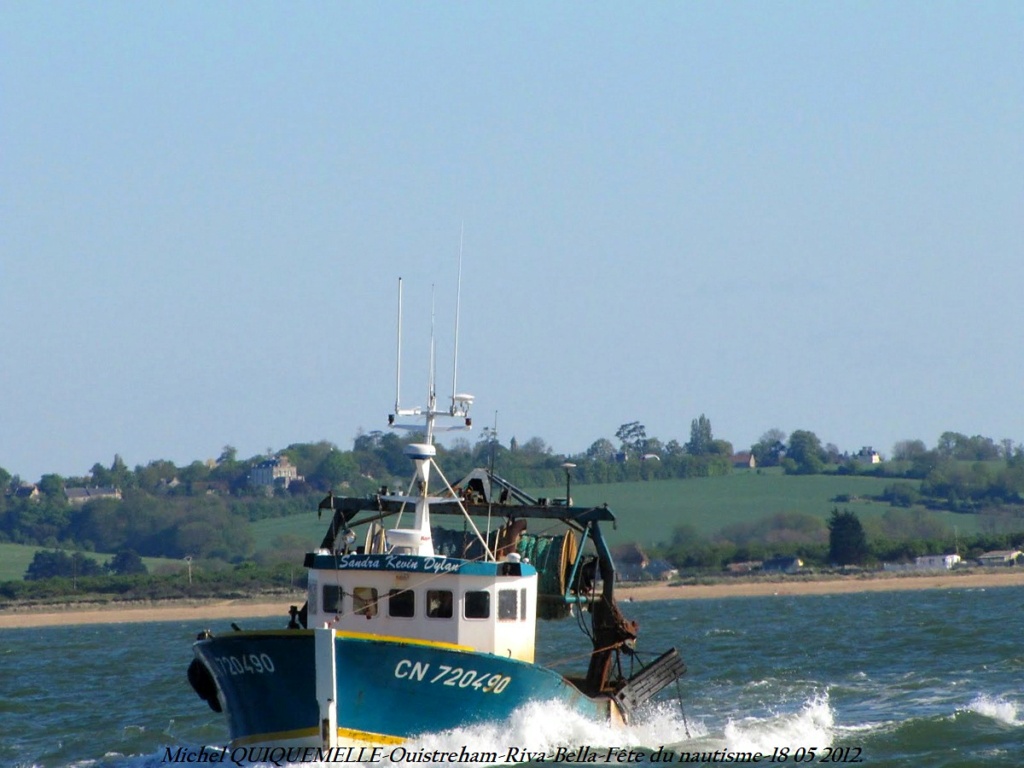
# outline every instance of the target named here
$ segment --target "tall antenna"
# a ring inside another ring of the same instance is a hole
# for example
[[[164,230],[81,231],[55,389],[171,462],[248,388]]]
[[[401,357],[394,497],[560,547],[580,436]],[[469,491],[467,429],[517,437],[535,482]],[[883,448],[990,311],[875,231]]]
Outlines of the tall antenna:
[[[433,414],[436,412],[436,378],[435,355],[435,287],[432,283],[431,290],[431,311],[430,334],[429,365],[428,402],[427,407],[428,413]],[[427,427],[427,442],[431,444],[433,437],[433,417],[428,420]]]
[[[440,411],[437,406],[437,361],[435,331],[436,327],[435,299],[436,285],[431,285],[428,389],[428,402],[426,407],[402,408],[400,394],[401,382],[402,329],[403,315],[403,281],[399,277],[398,290],[398,325],[396,341],[397,352],[395,410],[388,418],[388,425],[396,429],[414,430],[420,433],[425,429],[425,443],[432,444],[435,431],[453,431],[473,428],[469,411],[474,400],[473,395],[457,392],[457,383],[458,335],[460,319],[459,301],[457,301],[455,325],[456,338],[455,343],[453,379],[453,392],[450,406]],[[408,416],[424,417],[426,423],[419,427],[409,424],[399,423],[400,418]],[[462,424],[439,427],[435,423],[436,417],[460,418]],[[458,283],[461,296],[462,250],[460,242]]]
[[[397,320],[397,353],[396,376],[396,391],[395,408],[394,415],[398,415],[400,408],[401,361],[402,320],[402,278],[398,277],[398,297]]]
[[[458,346],[459,338],[459,328],[461,297],[462,260],[463,256],[464,233],[464,223],[460,229],[460,241],[457,286],[457,294],[455,318],[454,344],[452,388],[451,414],[455,415],[458,390],[457,389]]]
[[[498,439],[498,430],[497,426],[498,422],[498,411],[495,409],[494,418],[494,425],[491,431],[489,443],[490,463],[490,471],[493,476],[495,467],[495,458],[496,446]]]
[[[432,412],[434,409],[434,403],[437,397],[437,369],[435,364],[434,323],[434,287],[431,283],[430,290],[430,388],[427,394],[429,400],[428,405]]]

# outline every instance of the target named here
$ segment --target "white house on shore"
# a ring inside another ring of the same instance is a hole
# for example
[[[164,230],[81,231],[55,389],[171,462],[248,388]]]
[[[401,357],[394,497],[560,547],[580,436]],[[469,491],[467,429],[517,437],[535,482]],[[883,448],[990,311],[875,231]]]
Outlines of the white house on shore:
[[[960,563],[962,559],[959,554],[946,554],[944,555],[936,555],[920,556],[915,558],[915,567],[919,570],[950,570],[956,565]]]
[[[1001,551],[993,551],[987,552],[978,557],[978,561],[980,565],[989,567],[996,566],[1014,566],[1023,553],[1019,550],[1003,550]]]
[[[921,572],[950,570],[955,566],[963,561],[959,554],[945,554],[943,555],[932,555],[915,557],[915,563],[883,563],[883,570],[887,572]]]

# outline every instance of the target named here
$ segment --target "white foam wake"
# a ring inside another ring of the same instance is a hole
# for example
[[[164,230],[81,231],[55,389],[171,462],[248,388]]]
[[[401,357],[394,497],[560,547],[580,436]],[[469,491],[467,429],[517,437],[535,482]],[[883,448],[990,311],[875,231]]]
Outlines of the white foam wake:
[[[731,720],[725,725],[724,734],[727,746],[731,751],[771,753],[777,748],[787,747],[792,751],[800,748],[821,750],[831,744],[835,727],[834,714],[829,703],[827,694],[820,694],[807,701],[798,712],[774,715],[766,718],[745,718],[739,721]]]
[[[513,711],[505,721],[478,724],[436,733],[425,734],[397,747],[384,747],[380,753],[380,759],[371,763],[346,763],[347,768],[363,765],[375,768],[408,768],[428,764],[439,767],[466,768],[469,761],[436,759],[435,754],[494,753],[496,758],[486,763],[513,765],[529,761],[531,755],[544,755],[548,763],[558,751],[600,750],[602,759],[609,749],[634,749],[650,752],[687,740],[687,731],[694,737],[705,735],[702,725],[684,722],[676,703],[665,701],[644,710],[633,725],[621,728],[610,728],[607,724],[589,719],[557,702],[535,702]],[[117,763],[117,768],[164,768],[159,757],[153,755]],[[321,768],[321,763],[243,762],[245,768]],[[233,765],[230,753],[223,765]]]
[[[584,747],[606,751],[610,748],[640,748],[653,751],[660,747],[677,743],[686,739],[687,725],[680,716],[678,707],[666,702],[646,710],[636,723],[624,728],[609,728],[607,724],[589,719],[557,702],[534,702],[514,711],[506,721],[481,724],[423,736],[406,745],[410,751],[459,751],[464,745],[468,751],[499,753],[499,763],[520,763],[525,752],[552,755],[560,748],[577,749]],[[701,727],[689,724],[690,733]],[[518,750],[509,760],[510,749]],[[385,760],[383,766],[398,765]]]
[[[1001,697],[991,697],[985,694],[980,694],[967,706],[967,710],[1012,726],[1019,726],[1024,725],[1024,721],[1020,717],[1018,705]]]

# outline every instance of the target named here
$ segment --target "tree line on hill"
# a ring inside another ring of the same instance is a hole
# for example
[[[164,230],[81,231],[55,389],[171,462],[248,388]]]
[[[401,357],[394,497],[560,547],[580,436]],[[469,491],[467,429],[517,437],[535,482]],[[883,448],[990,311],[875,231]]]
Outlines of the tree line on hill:
[[[812,567],[827,568],[837,565],[879,566],[884,563],[913,563],[917,557],[958,553],[968,562],[994,550],[1014,550],[1024,547],[1024,531],[1018,526],[1003,530],[997,517],[986,530],[971,535],[961,534],[922,508],[910,509],[891,508],[879,516],[861,520],[849,509],[835,507],[829,521],[808,513],[786,512],[727,526],[710,535],[704,535],[690,525],[677,526],[669,540],[652,547],[652,555],[667,561],[684,572],[717,572],[732,566],[766,561],[778,557],[795,557]]]
[[[238,563],[254,554],[247,522],[310,511],[328,490],[361,496],[408,478],[409,462],[403,451],[407,443],[423,438],[376,431],[358,435],[348,452],[327,441],[293,444],[277,453],[296,467],[298,478],[277,487],[252,485],[252,470],[266,455],[240,460],[235,449],[226,445],[216,461],[195,461],[182,467],[163,459],[130,469],[118,455],[109,467],[96,463],[86,476],[65,478],[55,474],[44,474],[36,484],[26,484],[0,467],[0,541],[112,553],[127,551],[154,557],[216,559]],[[896,508],[915,509],[921,506],[964,512],[996,509],[1019,515],[1024,506],[1024,448],[1011,442],[946,432],[930,450],[918,439],[896,444],[891,460],[876,465],[822,442],[813,432],[769,430],[749,450],[758,469],[777,467],[790,474],[871,474],[894,479],[881,497]],[[439,460],[449,476],[456,479],[477,466],[492,465],[505,478],[522,487],[558,488],[564,481],[563,463],[573,462],[573,482],[579,484],[716,476],[735,471],[733,444],[714,437],[710,420],[703,414],[691,423],[690,439],[684,443],[647,436],[646,428],[637,421],[621,424],[615,435],[618,445],[605,437],[594,441],[585,452],[574,455],[555,455],[540,437],[502,445],[488,429],[474,445],[465,439],[438,448]],[[68,501],[67,488],[108,487],[119,489],[120,498],[98,498],[77,506]],[[739,539],[772,543],[768,533],[756,531]],[[738,532],[724,531],[722,541],[733,541]],[[679,554],[684,562],[693,555]]]

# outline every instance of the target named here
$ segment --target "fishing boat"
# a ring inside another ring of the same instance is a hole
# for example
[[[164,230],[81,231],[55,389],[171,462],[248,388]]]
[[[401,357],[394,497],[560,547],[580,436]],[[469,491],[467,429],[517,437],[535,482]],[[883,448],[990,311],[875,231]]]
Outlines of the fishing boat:
[[[412,463],[409,486],[396,492],[384,487],[366,498],[327,496],[318,507],[331,518],[319,547],[305,555],[308,583],[306,605],[289,607],[288,628],[199,634],[187,676],[192,686],[214,711],[225,713],[232,747],[251,745],[325,748],[399,744],[417,736],[486,721],[504,721],[516,709],[532,702],[555,701],[586,716],[615,724],[631,723],[642,705],[686,672],[678,651],[669,648],[645,665],[638,660],[638,624],[625,618],[615,600],[615,565],[601,527],[616,521],[608,507],[573,506],[568,478],[565,498],[534,498],[487,468],[476,469],[453,485],[440,470],[435,435],[441,429],[470,429],[472,396],[456,393],[454,375],[451,402],[441,411],[431,382],[426,408],[401,409],[398,394],[388,425],[412,433],[403,450]],[[579,675],[566,676],[536,661],[537,620],[576,617],[587,636]],[[401,354],[401,285],[399,289],[399,383]]]

